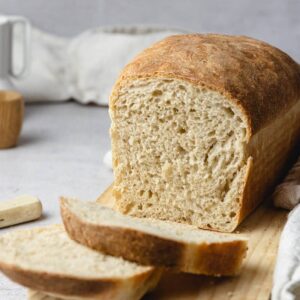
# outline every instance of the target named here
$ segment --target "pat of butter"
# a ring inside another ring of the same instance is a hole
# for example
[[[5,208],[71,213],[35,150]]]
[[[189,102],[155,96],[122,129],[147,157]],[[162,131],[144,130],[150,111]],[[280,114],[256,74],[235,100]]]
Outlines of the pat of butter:
[[[17,224],[26,222],[40,218],[42,211],[42,205],[39,199],[35,197],[26,195],[24,196],[20,196],[10,200],[4,201],[0,201],[0,228],[1,228]]]

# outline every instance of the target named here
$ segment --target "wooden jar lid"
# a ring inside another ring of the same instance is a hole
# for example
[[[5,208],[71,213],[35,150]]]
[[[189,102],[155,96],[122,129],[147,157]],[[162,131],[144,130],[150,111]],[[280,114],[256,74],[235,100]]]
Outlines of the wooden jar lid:
[[[10,91],[0,91],[0,149],[13,147],[16,146],[21,130],[23,121],[24,111],[24,104],[22,95],[16,92]]]

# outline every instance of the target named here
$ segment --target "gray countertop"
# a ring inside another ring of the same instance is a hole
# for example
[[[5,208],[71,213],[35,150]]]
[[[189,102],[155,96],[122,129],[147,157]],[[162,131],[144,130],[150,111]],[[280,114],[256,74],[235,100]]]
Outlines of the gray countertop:
[[[25,119],[18,147],[6,150],[0,150],[0,201],[24,194],[30,194],[38,196],[44,204],[44,217],[39,221],[33,223],[37,225],[58,222],[58,197],[64,195],[93,200],[112,182],[112,172],[105,167],[102,162],[105,152],[110,149],[109,132],[109,119],[107,107],[85,106],[71,102],[58,104],[34,104],[26,105]],[[0,233],[16,228],[12,227],[8,229],[2,229]],[[30,226],[30,223],[22,226]]]
[[[30,194],[38,196],[42,202],[44,214],[40,220],[0,230],[0,234],[15,229],[55,223],[60,223],[58,200],[60,195],[72,196],[87,200],[95,200],[113,180],[112,172],[105,167],[102,160],[105,153],[110,148],[109,133],[110,124],[107,107],[85,106],[70,102],[58,104],[31,104],[26,106],[25,120],[18,147],[6,150],[0,150],[0,201],[24,194]],[[14,300],[25,299],[25,290],[9,281],[0,274],[0,300]]]

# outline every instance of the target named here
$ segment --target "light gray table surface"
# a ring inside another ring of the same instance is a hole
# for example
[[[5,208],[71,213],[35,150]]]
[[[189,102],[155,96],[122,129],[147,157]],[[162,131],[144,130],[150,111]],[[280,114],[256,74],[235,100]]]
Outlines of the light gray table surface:
[[[44,213],[40,220],[0,230],[1,234],[15,229],[56,223],[60,223],[58,200],[61,195],[77,197],[84,200],[95,200],[113,180],[112,172],[103,165],[103,157],[106,151],[110,149],[109,130],[110,122],[107,107],[85,106],[70,102],[59,104],[34,104],[26,105],[25,119],[18,147],[7,150],[0,150],[0,201],[24,194],[36,195],[42,200]],[[25,290],[9,281],[1,275],[0,280],[0,300],[18,300],[25,299]]]

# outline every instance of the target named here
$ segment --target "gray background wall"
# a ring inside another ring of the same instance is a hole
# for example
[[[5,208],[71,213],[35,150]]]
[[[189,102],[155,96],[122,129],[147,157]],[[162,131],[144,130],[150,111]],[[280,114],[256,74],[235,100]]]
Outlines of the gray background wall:
[[[33,24],[43,29],[60,35],[71,36],[79,33],[88,28],[104,25],[145,24],[163,25],[182,28],[198,32],[212,32],[249,35],[266,41],[282,49],[300,61],[300,0],[294,0],[122,0],[14,0],[0,0],[0,13],[17,14],[22,14],[30,18]]]

